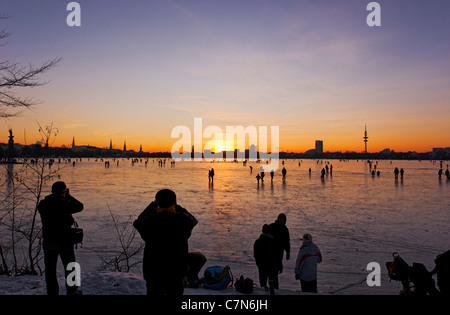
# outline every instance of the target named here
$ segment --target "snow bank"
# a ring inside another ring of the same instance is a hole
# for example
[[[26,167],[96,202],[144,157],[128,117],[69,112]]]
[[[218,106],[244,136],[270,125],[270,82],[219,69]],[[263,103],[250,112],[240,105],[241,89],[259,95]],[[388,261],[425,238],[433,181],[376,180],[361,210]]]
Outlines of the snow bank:
[[[132,273],[110,272],[84,272],[82,276],[80,289],[84,295],[146,295],[146,290],[145,281],[141,275]],[[10,276],[0,275],[0,295],[46,295],[45,280],[43,276],[33,276],[29,275],[19,276]],[[190,288],[186,288],[184,294],[188,295],[242,295],[233,288],[229,288],[224,290],[212,290],[201,288],[196,289]],[[276,294],[283,295],[297,295],[301,293],[290,290],[276,290]],[[252,295],[267,295],[270,294],[262,288],[256,287]],[[60,274],[59,278],[60,290],[60,294],[65,294],[64,282],[64,276]]]

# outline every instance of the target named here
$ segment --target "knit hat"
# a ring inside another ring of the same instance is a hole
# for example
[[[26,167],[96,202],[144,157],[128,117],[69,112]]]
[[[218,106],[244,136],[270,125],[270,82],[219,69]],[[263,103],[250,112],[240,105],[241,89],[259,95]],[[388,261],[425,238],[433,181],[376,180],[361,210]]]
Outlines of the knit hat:
[[[311,234],[307,233],[304,234],[302,239],[304,244],[308,244],[312,243],[312,238]]]

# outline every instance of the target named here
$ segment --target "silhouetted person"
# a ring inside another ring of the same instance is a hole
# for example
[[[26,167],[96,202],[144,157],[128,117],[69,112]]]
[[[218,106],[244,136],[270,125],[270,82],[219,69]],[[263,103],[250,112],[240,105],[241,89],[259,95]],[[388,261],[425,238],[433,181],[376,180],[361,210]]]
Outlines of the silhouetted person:
[[[202,267],[203,267],[207,260],[205,256],[202,253],[198,252],[189,252],[188,255],[188,267],[187,274],[185,278],[185,287],[192,288],[196,288],[200,285],[200,281],[198,275]]]
[[[197,224],[197,220],[188,211],[177,204],[176,199],[176,195],[172,190],[166,189],[162,189],[156,193],[155,199],[138,217],[133,224],[145,242],[143,261],[143,273],[147,289],[147,295],[172,295],[177,296],[182,295],[184,291],[183,280],[188,270],[188,240],[191,234],[193,227]]]
[[[450,250],[438,255],[437,256],[434,261],[436,265],[434,269],[431,272],[431,274],[437,274],[437,285],[441,294],[443,295],[450,296]]]
[[[68,263],[75,262],[74,245],[71,239],[71,227],[74,222],[72,214],[80,212],[84,209],[83,204],[69,194],[69,190],[63,181],[57,181],[52,186],[52,193],[44,198],[38,205],[38,210],[40,214],[42,223],[45,276],[47,295],[59,295],[59,287],[57,279],[57,262],[59,256],[63,264],[66,278],[66,291],[67,295],[80,295],[81,293],[76,286],[67,286],[67,277],[70,272],[66,270]]]
[[[321,173],[321,178],[324,179],[325,175],[325,170],[323,167]]]
[[[272,294],[274,287],[278,271],[277,252],[278,254],[277,245],[268,224],[264,224],[262,228],[262,232],[259,237],[254,243],[253,250],[254,248],[254,256],[256,264],[258,268],[260,286],[265,288],[267,290],[268,286],[266,285],[269,284],[270,290]]]
[[[286,171],[285,167],[283,167],[282,172],[283,179],[285,179],[287,171]]]
[[[401,178],[403,178],[404,172],[403,168],[400,169],[400,174]]]
[[[447,168],[445,172],[445,174],[448,180],[449,178],[450,180],[450,172],[448,168]]]
[[[439,179],[441,179],[443,172],[442,167],[440,170],[439,168],[438,175]]]
[[[274,177],[274,172],[272,169],[270,173],[271,179],[272,182]]]
[[[317,245],[313,244],[312,240],[312,236],[309,234],[304,234],[302,246],[300,247],[295,266],[295,279],[300,280],[301,284],[301,290],[304,292],[310,292],[317,293],[317,264],[322,261],[322,256],[320,251]]]
[[[396,180],[398,177],[399,171],[397,167],[394,169],[394,173]]]
[[[212,168],[209,172],[209,177],[210,181],[213,181],[215,173],[214,174],[214,169]]]
[[[257,174],[256,178],[258,182],[258,186],[261,178],[260,174]]]
[[[283,270],[283,260],[284,252],[286,252],[286,260],[290,260],[290,237],[289,230],[286,225],[287,219],[285,213],[280,213],[277,218],[277,220],[269,225],[271,233],[274,236],[277,248],[277,253],[276,257],[277,263],[277,271],[280,275]],[[274,280],[274,286],[277,290],[279,288],[278,277],[277,275]]]

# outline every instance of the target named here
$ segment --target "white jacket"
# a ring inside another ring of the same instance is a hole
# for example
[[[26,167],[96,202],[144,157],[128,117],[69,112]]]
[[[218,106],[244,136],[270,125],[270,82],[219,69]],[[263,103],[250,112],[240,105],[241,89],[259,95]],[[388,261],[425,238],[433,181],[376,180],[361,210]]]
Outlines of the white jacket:
[[[295,269],[295,274],[300,277],[301,280],[306,281],[312,281],[317,279],[317,264],[322,261],[322,256],[320,251],[317,245],[312,243],[308,244],[304,244],[300,247],[296,262]]]

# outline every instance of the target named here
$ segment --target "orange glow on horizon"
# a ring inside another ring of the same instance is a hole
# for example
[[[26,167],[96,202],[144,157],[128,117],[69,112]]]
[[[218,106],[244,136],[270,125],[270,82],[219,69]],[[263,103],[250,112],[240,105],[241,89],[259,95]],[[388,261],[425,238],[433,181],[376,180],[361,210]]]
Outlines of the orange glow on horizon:
[[[404,142],[393,142],[392,139],[369,139],[368,146],[368,153],[376,153],[388,148],[397,152],[403,152],[414,151],[419,153],[430,152],[436,147],[449,147],[450,143],[444,143],[440,144],[439,141],[431,143],[425,139],[416,139],[414,145]],[[135,140],[120,140],[116,141],[112,139],[114,149],[122,150],[124,145],[124,141],[126,141],[126,149],[139,152],[141,144],[143,152],[170,152],[173,145],[177,139],[166,138],[168,140],[160,139],[155,139],[152,141],[144,141],[140,142]],[[358,143],[350,141],[328,141],[322,137],[323,143],[323,152],[354,152],[359,153],[364,152],[364,143],[362,140]],[[315,140],[308,141],[308,143],[293,140],[287,141],[280,140],[280,145],[279,152],[298,153],[302,153],[315,148]],[[109,139],[91,139],[87,141],[75,139],[75,146],[91,146],[108,149],[110,144]],[[66,138],[57,139],[49,145],[53,147],[71,147],[73,138]],[[231,151],[231,147],[220,143],[211,148],[211,152],[216,152]],[[19,137],[15,137],[15,144],[25,144]],[[8,139],[4,136],[0,138],[0,143],[7,143]],[[28,145],[36,143],[36,141],[26,141]],[[208,140],[203,140],[204,146]],[[183,149],[185,151],[189,151],[192,149]],[[248,148],[248,144],[246,144],[246,151]]]

